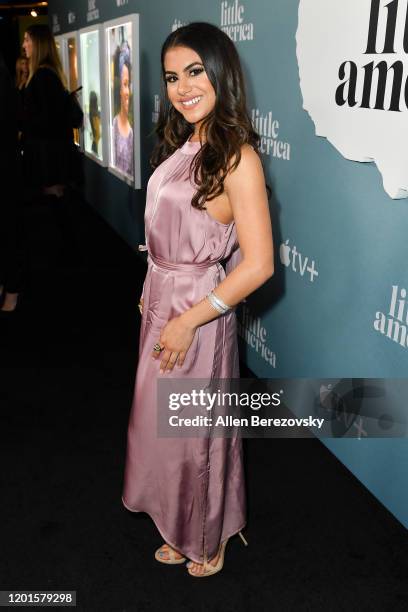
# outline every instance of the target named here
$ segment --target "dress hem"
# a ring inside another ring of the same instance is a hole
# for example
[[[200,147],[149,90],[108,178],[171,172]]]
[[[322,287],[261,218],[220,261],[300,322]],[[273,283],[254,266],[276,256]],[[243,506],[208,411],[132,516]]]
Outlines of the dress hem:
[[[124,507],[131,512],[138,513],[143,512],[147,514],[151,518],[160,534],[167,544],[172,548],[195,563],[202,564],[204,560],[198,560],[195,554],[191,555],[183,551],[168,539],[158,522],[153,516],[153,515],[145,510],[136,510],[132,509],[127,505],[122,496],[121,500]],[[246,522],[238,529],[231,534],[226,537],[223,541],[228,539],[235,535],[240,531],[246,526],[247,522]]]

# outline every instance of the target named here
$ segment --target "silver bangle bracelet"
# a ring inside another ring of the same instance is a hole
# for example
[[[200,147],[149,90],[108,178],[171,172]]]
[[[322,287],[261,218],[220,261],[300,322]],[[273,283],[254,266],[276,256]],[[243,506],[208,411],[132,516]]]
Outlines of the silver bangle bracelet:
[[[228,306],[225,302],[223,302],[213,291],[211,292],[213,297],[220,307],[224,309],[226,311],[230,309],[232,307]]]
[[[222,314],[226,312],[231,309],[231,307],[227,305],[217,296],[215,294],[212,290],[207,296],[208,299],[210,303],[213,307],[215,309],[220,313]]]
[[[227,311],[224,309],[218,305],[218,304],[214,299],[213,295],[210,292],[207,296],[207,298],[210,304],[218,313],[222,314]]]

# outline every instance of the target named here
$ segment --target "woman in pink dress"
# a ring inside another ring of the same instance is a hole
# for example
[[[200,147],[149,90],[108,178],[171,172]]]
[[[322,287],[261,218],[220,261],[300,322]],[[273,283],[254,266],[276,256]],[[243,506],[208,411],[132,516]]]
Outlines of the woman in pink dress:
[[[163,90],[157,129],[159,141],[152,157],[154,172],[148,183],[145,217],[146,244],[138,247],[148,251],[148,267],[140,304],[142,319],[134,399],[129,420],[125,474],[122,500],[127,510],[149,513],[165,542],[155,553],[156,560],[169,564],[187,562],[188,572],[193,577],[210,576],[222,568],[226,543],[230,537],[241,532],[246,523],[246,505],[241,436],[223,437],[168,437],[157,435],[158,383],[160,379],[226,379],[240,377],[235,307],[273,275],[273,242],[265,180],[258,151],[259,137],[254,130],[246,109],[245,88],[238,54],[230,38],[217,27],[204,23],[192,23],[178,29],[167,38],[162,49]]]

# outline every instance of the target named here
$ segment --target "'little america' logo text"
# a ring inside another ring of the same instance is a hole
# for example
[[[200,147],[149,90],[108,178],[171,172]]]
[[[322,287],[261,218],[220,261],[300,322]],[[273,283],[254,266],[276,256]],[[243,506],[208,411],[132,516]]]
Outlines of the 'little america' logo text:
[[[251,314],[248,306],[244,302],[242,305],[242,316],[237,321],[237,329],[238,333],[245,341],[249,345],[268,363],[274,368],[276,368],[276,354],[266,345],[267,335],[266,329],[262,326],[260,317],[255,317]]]
[[[176,18],[175,19],[171,27],[171,31],[173,32],[177,30],[179,28],[183,26],[187,25],[187,22],[183,22],[180,20]]]
[[[152,123],[157,123],[159,115],[160,102],[159,101],[159,96],[160,95],[156,94],[154,96],[154,109],[152,113]]]
[[[388,316],[381,312],[376,312],[376,318],[374,322],[374,329],[399,344],[404,348],[408,348],[407,326],[408,324],[408,312],[406,300],[407,292],[405,288],[401,288],[397,285],[393,285]]]
[[[244,23],[244,5],[240,4],[238,0],[234,0],[233,2],[223,1],[221,3],[221,29],[235,42],[239,42],[254,39],[254,27],[253,23]]]
[[[88,4],[87,21],[89,23],[95,20],[99,19],[99,10],[96,6],[96,0],[88,0]]]
[[[316,265],[314,260],[310,261],[308,257],[304,257],[297,249],[295,245],[293,247],[289,246],[289,239],[280,245],[280,257],[281,263],[296,273],[303,277],[307,272],[306,278],[309,277],[310,282],[314,282],[315,277],[318,277],[319,274],[315,266]]]
[[[251,120],[255,130],[261,136],[259,149],[262,154],[279,158],[290,161],[291,148],[290,144],[279,140],[279,130],[280,126],[279,121],[273,118],[272,110],[266,114],[262,114],[257,107],[251,110]]]
[[[56,34],[60,32],[60,25],[58,20],[58,16],[57,14],[53,14],[52,17],[52,30],[54,34]]]

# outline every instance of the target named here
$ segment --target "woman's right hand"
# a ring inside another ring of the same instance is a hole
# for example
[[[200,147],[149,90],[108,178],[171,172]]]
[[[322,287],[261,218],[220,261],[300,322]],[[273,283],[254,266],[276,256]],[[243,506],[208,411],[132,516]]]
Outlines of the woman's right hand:
[[[143,313],[143,298],[141,298],[138,305],[141,316]]]

